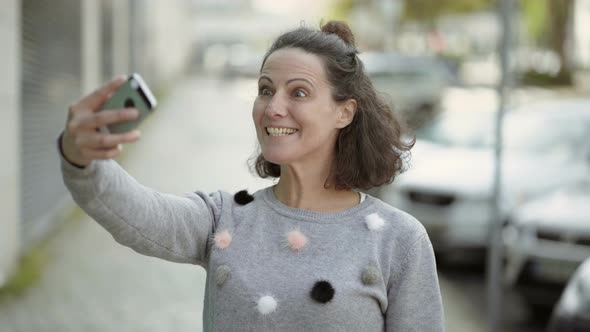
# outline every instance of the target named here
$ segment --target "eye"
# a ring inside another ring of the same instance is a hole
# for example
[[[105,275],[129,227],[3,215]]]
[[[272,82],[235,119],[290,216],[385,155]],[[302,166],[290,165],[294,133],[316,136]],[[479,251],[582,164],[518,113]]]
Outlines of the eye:
[[[260,96],[270,96],[272,95],[272,91],[267,87],[265,86],[261,86],[263,87],[259,87],[258,94]]]
[[[293,96],[296,96],[294,97],[300,98],[307,97],[307,93],[303,90],[301,89],[297,89],[293,92]]]

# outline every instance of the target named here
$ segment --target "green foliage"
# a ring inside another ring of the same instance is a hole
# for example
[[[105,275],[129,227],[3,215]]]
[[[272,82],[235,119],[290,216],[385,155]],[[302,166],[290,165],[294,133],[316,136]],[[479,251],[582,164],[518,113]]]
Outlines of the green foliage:
[[[542,86],[547,87],[570,86],[573,84],[573,80],[572,73],[566,70],[562,70],[556,75],[550,75],[533,71],[529,71],[524,73],[520,79],[520,83],[524,85]]]
[[[22,256],[17,264],[17,269],[4,286],[0,288],[0,303],[4,300],[20,296],[27,290],[36,284],[41,278],[43,273],[48,265],[51,261],[51,251],[52,239],[61,231],[66,227],[73,227],[79,224],[85,213],[78,207],[67,209],[60,215],[59,219],[64,221],[53,231],[49,234],[46,239],[37,244],[29,250]]]
[[[336,20],[347,21],[350,13],[354,5],[355,1],[353,0],[338,0],[332,2],[332,5],[329,11],[328,16],[331,20]]]
[[[549,78],[539,77],[533,73],[529,75],[525,76],[526,80],[551,84],[572,84],[571,73],[567,55],[566,44],[568,29],[568,22],[569,22],[573,4],[573,0],[520,0],[521,10],[529,35],[537,46],[553,50],[558,56],[562,65],[560,72],[555,78]]]
[[[19,296],[26,290],[38,282],[48,261],[47,249],[41,247],[40,248],[36,248],[23,257],[19,263],[19,267],[16,273],[12,276],[4,287],[0,288],[0,300],[6,298]]]
[[[497,0],[407,0],[405,3],[403,17],[406,20],[413,20],[431,23],[437,18],[442,15],[449,14],[457,14],[474,12],[492,8],[495,4]]]
[[[547,2],[540,0],[521,0],[520,3],[522,16],[528,33],[535,41],[546,45],[548,36],[547,32],[549,27],[547,23],[548,19],[548,13]]]
[[[497,0],[404,0],[404,12],[402,16],[405,21],[422,21],[426,23],[432,23],[438,17],[445,14],[453,14],[468,13],[493,8]],[[358,0],[334,0],[332,7],[328,14],[331,19],[343,20],[347,20],[350,13],[356,2],[362,2]]]

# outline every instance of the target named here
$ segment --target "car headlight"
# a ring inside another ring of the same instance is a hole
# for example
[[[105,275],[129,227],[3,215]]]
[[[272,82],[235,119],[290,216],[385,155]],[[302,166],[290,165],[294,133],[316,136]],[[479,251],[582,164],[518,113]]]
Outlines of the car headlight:
[[[504,243],[504,245],[509,246],[515,243],[519,240],[518,239],[520,235],[518,228],[513,225],[507,225],[503,230],[502,234],[502,238]]]
[[[502,192],[499,198],[499,208],[503,211],[509,211],[507,212],[513,211],[526,203],[531,199],[532,195],[528,193],[524,192]]]
[[[528,243],[532,242],[535,238],[536,234],[535,228],[529,225],[513,224],[509,224],[504,227],[502,237],[505,245],[509,246],[518,243]]]

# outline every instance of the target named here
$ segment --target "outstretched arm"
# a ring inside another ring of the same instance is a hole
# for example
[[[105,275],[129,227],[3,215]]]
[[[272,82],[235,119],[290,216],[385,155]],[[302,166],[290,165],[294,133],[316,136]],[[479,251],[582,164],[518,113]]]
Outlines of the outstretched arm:
[[[112,234],[116,241],[143,254],[177,262],[199,264],[205,266],[209,248],[209,241],[221,212],[222,199],[219,193],[209,195],[202,193],[191,193],[180,196],[157,192],[140,184],[114,161],[110,160],[95,161],[82,170],[62,159],[62,171],[64,182],[78,205],[88,214]]]

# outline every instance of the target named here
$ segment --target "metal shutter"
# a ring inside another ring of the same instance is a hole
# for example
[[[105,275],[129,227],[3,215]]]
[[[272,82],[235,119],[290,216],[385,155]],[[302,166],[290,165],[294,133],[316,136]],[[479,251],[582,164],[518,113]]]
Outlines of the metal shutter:
[[[61,178],[55,144],[56,137],[64,126],[67,106],[80,96],[81,79],[80,14],[80,0],[54,0],[50,1],[22,0],[22,47],[22,80],[21,85],[22,97],[22,148],[21,152],[22,174],[21,182],[22,190],[21,208],[23,221],[22,234],[25,247],[49,228],[52,218],[47,217],[68,195]]]
[[[102,51],[101,62],[101,81],[109,81],[115,74],[113,71],[113,63],[112,59],[113,47],[113,40],[112,36],[113,30],[113,23],[112,6],[113,8],[112,0],[104,0],[100,2],[101,6],[101,47]],[[125,73],[117,73],[121,75]]]

